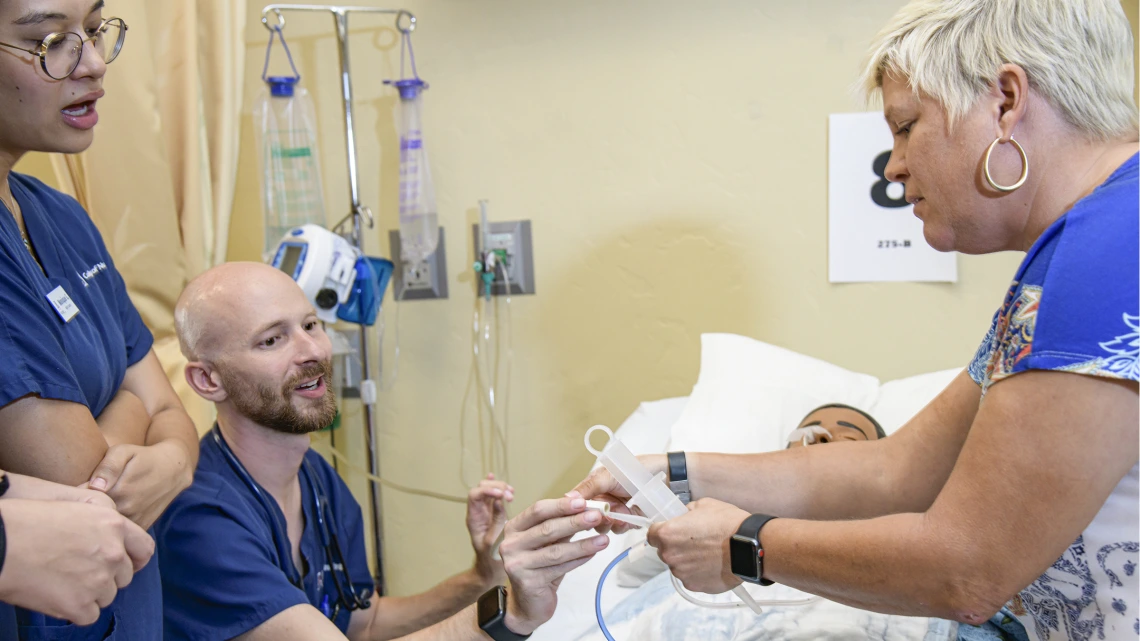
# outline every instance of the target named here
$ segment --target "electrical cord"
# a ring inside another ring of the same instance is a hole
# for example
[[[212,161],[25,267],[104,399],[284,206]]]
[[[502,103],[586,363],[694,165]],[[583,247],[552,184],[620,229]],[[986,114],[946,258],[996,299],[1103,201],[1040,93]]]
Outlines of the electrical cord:
[[[374,481],[385,487],[408,494],[422,496],[448,502],[457,503],[466,505],[468,501],[467,497],[460,497],[432,491],[415,488],[392,482],[374,475],[350,461],[348,457],[335,448],[329,448],[333,456],[342,462],[351,470],[370,480]]]

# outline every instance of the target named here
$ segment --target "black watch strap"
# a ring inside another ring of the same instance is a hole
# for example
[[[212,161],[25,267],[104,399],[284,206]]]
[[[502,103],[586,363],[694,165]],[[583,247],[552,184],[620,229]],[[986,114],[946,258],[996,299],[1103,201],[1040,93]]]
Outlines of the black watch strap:
[[[753,514],[744,521],[738,530],[738,533],[744,535],[755,538],[760,544],[759,548],[755,552],[758,558],[759,576],[758,584],[764,586],[769,586],[774,584],[774,582],[763,577],[764,557],[764,552],[762,540],[760,537],[761,530],[767,523],[778,517],[762,514]]]
[[[680,499],[682,503],[687,505],[691,500],[691,492],[687,472],[687,462],[685,452],[671,452],[667,454],[668,463],[669,483],[670,490]]]
[[[6,533],[3,522],[2,515],[0,515],[0,573],[2,573],[4,564],[6,557]]]
[[[485,593],[478,599],[477,606],[478,626],[494,641],[525,641],[532,635],[520,635],[512,632],[506,625],[507,590],[502,586],[495,586]]]

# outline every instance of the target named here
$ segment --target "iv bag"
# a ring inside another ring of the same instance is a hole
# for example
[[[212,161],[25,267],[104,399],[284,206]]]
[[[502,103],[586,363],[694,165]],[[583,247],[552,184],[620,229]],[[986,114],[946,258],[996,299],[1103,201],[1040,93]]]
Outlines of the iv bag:
[[[400,94],[398,130],[400,141],[400,181],[399,204],[401,261],[416,263],[424,260],[434,252],[438,243],[439,232],[435,193],[422,133],[422,92],[428,86],[422,80],[415,78],[393,82]]]
[[[296,86],[298,78],[290,76],[274,76],[266,78],[266,85],[254,106],[255,133],[260,154],[262,177],[262,204],[264,223],[264,258],[269,260],[283,236],[292,229],[310,223],[325,226],[326,222],[319,165],[315,123],[315,110],[310,96],[304,88]]]

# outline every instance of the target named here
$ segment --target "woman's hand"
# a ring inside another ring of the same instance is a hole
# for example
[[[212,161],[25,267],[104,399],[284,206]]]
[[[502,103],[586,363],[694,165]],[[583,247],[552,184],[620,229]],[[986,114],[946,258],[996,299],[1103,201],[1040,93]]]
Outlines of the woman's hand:
[[[476,555],[474,571],[482,582],[489,586],[502,581],[505,576],[502,561],[496,558],[496,544],[503,533],[506,522],[505,502],[514,501],[514,488],[504,482],[495,480],[494,474],[489,474],[487,478],[469,492],[466,523]]]
[[[689,513],[662,523],[653,524],[648,531],[648,543],[659,550],[661,558],[687,589],[708,594],[716,594],[730,590],[741,584],[741,580],[732,574],[729,553],[729,541],[750,513],[729,504],[712,499],[702,499],[688,504]]]
[[[575,534],[599,527],[603,520],[599,510],[586,510],[585,499],[565,497],[540,501],[507,523],[501,550],[510,584],[508,590],[510,603],[507,608],[505,624],[510,631],[522,635],[529,634],[552,617],[557,606],[557,590],[566,573],[586,563],[609,544],[608,536],[599,535],[571,541]]]
[[[190,485],[193,471],[191,463],[192,459],[184,444],[175,439],[169,439],[149,446],[125,445],[113,445],[96,468],[87,486],[91,489],[105,492],[117,505],[120,512],[144,529],[148,529],[176,496]]]
[[[631,510],[626,505],[631,496],[605,467],[599,466],[592,473],[564,496],[571,498],[606,501],[611,505],[611,512],[630,514]],[[639,462],[647,468],[652,475],[669,470],[666,455],[638,455]],[[606,533],[611,530],[618,534],[628,531],[634,526],[617,521],[607,520],[596,528],[599,533]]]
[[[88,489],[86,483],[79,487],[74,487],[20,474],[7,473],[10,485],[8,491],[3,495],[3,499],[25,499],[43,501],[67,501],[81,503],[86,503],[99,507],[104,507],[114,510],[116,506],[113,500],[103,492]]]
[[[0,597],[3,601],[69,620],[81,625],[89,625],[97,620],[101,608],[110,604],[119,589],[130,583],[134,574],[149,561],[154,551],[154,541],[144,531],[110,508],[73,501],[47,501],[3,498],[0,502],[0,511],[7,536],[7,550],[0,576]]]

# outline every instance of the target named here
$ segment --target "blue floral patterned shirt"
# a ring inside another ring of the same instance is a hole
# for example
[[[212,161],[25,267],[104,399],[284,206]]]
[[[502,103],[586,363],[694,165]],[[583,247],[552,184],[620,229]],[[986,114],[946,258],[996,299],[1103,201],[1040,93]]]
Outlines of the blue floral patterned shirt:
[[[1140,190],[1138,186],[1138,156],[1131,157],[1103,183],[1045,231],[1028,252],[968,371],[985,393],[995,382],[1027,370],[1057,370],[1092,376],[1137,381],[1140,377],[1140,241]],[[1036,641],[1136,640],[1140,632],[1140,575],[1137,571],[1140,530],[1140,495],[1138,491],[1138,466],[1134,466],[1114,490],[1092,522],[1055,564],[1008,605]]]

